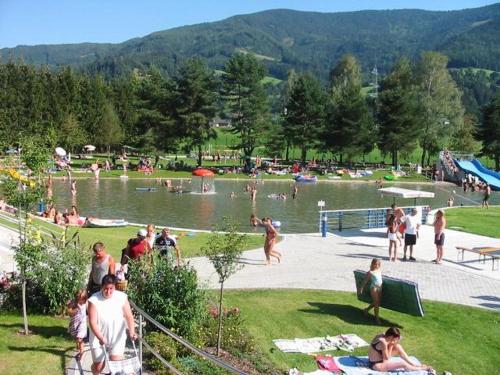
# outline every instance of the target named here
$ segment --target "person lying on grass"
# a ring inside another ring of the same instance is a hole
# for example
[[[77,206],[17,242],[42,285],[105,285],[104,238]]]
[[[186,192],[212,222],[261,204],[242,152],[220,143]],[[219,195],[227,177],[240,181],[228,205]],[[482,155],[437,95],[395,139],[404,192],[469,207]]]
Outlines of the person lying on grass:
[[[417,365],[412,362],[400,344],[401,337],[399,328],[391,327],[383,334],[379,334],[375,336],[370,345],[368,356],[370,369],[377,371],[386,372],[393,371],[397,369],[403,369],[406,371],[411,371],[422,370],[427,371],[431,374],[436,374],[435,370],[430,366],[422,364],[423,365]],[[401,360],[389,362],[393,355],[399,355]]]

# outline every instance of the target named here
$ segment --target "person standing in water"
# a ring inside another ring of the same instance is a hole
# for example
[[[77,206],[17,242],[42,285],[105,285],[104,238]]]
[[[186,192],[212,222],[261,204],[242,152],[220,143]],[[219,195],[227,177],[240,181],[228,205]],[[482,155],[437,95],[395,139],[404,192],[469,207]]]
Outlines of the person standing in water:
[[[292,199],[295,199],[298,193],[298,189],[297,184],[295,184],[293,185],[292,194]]]

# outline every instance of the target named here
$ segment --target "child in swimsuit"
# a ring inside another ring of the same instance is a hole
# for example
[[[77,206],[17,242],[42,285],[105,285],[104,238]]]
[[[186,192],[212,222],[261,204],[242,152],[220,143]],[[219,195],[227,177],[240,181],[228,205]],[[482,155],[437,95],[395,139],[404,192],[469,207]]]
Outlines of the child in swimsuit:
[[[370,280],[370,294],[372,298],[372,303],[368,307],[364,309],[366,315],[373,307],[374,309],[375,319],[378,324],[380,324],[379,315],[379,308],[381,299],[382,289],[381,261],[378,259],[373,259],[370,266],[370,271],[366,275],[362,285],[359,291],[359,294],[362,294],[366,285]]]

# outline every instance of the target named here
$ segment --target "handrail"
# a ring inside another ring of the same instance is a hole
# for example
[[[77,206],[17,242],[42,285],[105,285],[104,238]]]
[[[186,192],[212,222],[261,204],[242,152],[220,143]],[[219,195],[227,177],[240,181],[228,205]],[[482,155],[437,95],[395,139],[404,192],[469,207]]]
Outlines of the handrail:
[[[383,207],[379,208],[371,208],[351,209],[347,209],[329,210],[325,210],[319,211],[320,215],[322,213],[326,213],[345,212],[350,212],[374,210],[386,210],[390,208],[388,207]],[[398,208],[406,209],[410,209],[416,207],[414,206],[398,206]]]
[[[192,344],[185,340],[168,329],[154,319],[143,310],[136,305],[132,300],[130,302],[131,307],[135,310],[147,320],[154,325],[163,332],[196,354],[204,358],[208,359],[216,365],[232,373],[242,375],[247,375],[246,373],[230,365],[216,357],[196,347]]]
[[[388,207],[383,208],[348,209],[319,211],[319,230],[323,237],[326,237],[328,232],[335,230],[342,231],[348,229],[367,229],[382,228],[386,227]],[[429,206],[408,206],[406,207],[399,207],[407,214],[411,213],[411,209],[416,207],[421,209],[421,223],[426,224],[429,210]]]

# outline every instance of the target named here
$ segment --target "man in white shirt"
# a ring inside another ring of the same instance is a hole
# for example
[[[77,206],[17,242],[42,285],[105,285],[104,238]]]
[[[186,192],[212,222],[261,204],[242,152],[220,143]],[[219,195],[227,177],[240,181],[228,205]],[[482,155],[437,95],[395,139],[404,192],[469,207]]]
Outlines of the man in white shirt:
[[[413,208],[410,215],[404,216],[405,230],[405,239],[404,254],[403,261],[407,261],[407,248],[410,247],[410,255],[409,260],[413,261],[417,260],[413,257],[413,246],[416,245],[416,240],[418,235],[418,231],[420,227],[420,217],[416,208]]]

